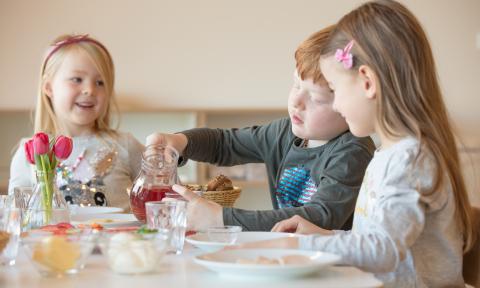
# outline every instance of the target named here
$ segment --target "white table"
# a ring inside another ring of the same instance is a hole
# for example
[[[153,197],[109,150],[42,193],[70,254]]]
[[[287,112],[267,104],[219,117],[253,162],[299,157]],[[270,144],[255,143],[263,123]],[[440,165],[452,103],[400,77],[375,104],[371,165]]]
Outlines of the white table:
[[[91,255],[87,262],[86,268],[78,274],[61,278],[46,278],[41,276],[29,262],[24,252],[20,249],[16,265],[11,267],[0,267],[0,287],[24,287],[33,288],[37,287],[54,288],[86,287],[93,288],[137,288],[150,287],[154,288],[167,287],[175,288],[179,287],[236,288],[257,287],[269,285],[276,288],[287,287],[310,287],[314,288],[325,287],[381,287],[382,283],[374,277],[372,273],[367,273],[353,267],[339,266],[330,267],[310,276],[296,279],[232,278],[225,276],[220,276],[193,262],[193,256],[202,252],[187,244],[183,255],[167,255],[163,260],[157,272],[152,274],[137,275],[133,276],[116,274],[108,268],[106,258],[101,255]]]

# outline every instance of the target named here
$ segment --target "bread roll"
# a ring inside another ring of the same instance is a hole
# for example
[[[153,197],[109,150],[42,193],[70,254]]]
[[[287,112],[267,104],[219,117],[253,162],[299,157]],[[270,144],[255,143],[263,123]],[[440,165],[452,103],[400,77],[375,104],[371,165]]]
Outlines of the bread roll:
[[[207,191],[222,191],[229,190],[233,189],[233,185],[231,180],[227,177],[223,175],[219,175],[215,177],[215,178],[208,182],[207,187]]]

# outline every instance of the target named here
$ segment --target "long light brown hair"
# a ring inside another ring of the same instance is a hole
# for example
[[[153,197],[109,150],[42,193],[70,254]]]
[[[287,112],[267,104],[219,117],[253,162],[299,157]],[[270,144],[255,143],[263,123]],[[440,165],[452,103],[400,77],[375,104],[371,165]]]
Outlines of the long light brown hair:
[[[434,193],[448,181],[451,185],[455,197],[457,218],[463,230],[465,242],[464,252],[472,246],[474,236],[472,223],[471,208],[459,161],[459,157],[452,127],[447,113],[438,81],[434,59],[428,39],[422,27],[414,15],[404,6],[394,1],[380,0],[364,4],[352,11],[341,19],[332,33],[328,43],[321,52],[323,56],[333,55],[338,48],[343,49],[352,39],[354,43],[352,51],[353,63],[352,71],[362,65],[367,65],[373,70],[379,80],[378,102],[377,111],[380,129],[387,135],[397,137],[406,134],[417,138],[420,143],[419,156],[423,150],[434,156],[436,170],[432,189],[421,193]]]
[[[112,136],[116,135],[115,129],[111,128],[111,114],[112,110],[118,113],[118,107],[114,95],[114,66],[112,58],[104,46],[94,39],[89,37],[93,41],[84,41],[72,43],[60,47],[53,53],[49,53],[55,45],[73,37],[79,37],[76,35],[61,35],[54,40],[48,50],[41,67],[35,114],[34,128],[35,132],[44,132],[53,135],[57,135],[61,133],[58,121],[50,98],[45,92],[44,87],[45,83],[53,78],[68,54],[75,50],[79,50],[85,52],[92,60],[104,83],[106,94],[109,100],[105,111],[96,119],[94,128],[96,133],[104,132]]]

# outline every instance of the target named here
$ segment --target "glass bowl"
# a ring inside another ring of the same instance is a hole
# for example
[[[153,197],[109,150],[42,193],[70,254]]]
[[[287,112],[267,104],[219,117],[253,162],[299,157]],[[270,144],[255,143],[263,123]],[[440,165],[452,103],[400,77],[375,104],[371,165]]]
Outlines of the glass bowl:
[[[242,226],[221,226],[219,227],[211,227],[207,229],[207,235],[210,241],[215,242],[233,244],[236,242],[238,235],[242,230]]]
[[[168,236],[164,233],[160,233],[155,230],[150,230],[152,231],[147,233],[129,232],[104,233],[99,244],[102,252],[107,258],[110,269],[116,273],[123,274],[141,274],[155,271],[161,259],[166,252]]]
[[[60,277],[69,274],[75,274],[84,268],[86,261],[96,244],[96,235],[90,230],[78,230],[74,231],[70,231],[66,234],[56,234],[46,231],[31,231],[21,241],[28,257],[41,275],[49,277]]]

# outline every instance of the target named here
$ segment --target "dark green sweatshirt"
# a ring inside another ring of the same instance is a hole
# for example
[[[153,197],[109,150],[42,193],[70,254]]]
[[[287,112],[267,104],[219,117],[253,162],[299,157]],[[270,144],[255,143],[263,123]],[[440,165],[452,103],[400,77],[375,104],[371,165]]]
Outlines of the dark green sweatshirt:
[[[358,138],[347,131],[321,146],[313,148],[303,148],[303,140],[295,136],[292,132],[290,119],[284,118],[263,126],[256,126],[239,129],[218,129],[198,128],[181,132],[187,136],[188,142],[183,158],[202,162],[206,162],[221,166],[230,166],[249,163],[265,163],[267,171],[271,197],[274,210],[254,211],[232,208],[223,208],[223,217],[225,225],[239,225],[250,231],[268,231],[278,222],[294,215],[299,215],[325,229],[350,229],[353,211],[365,170],[373,155],[375,147],[370,137]]]

